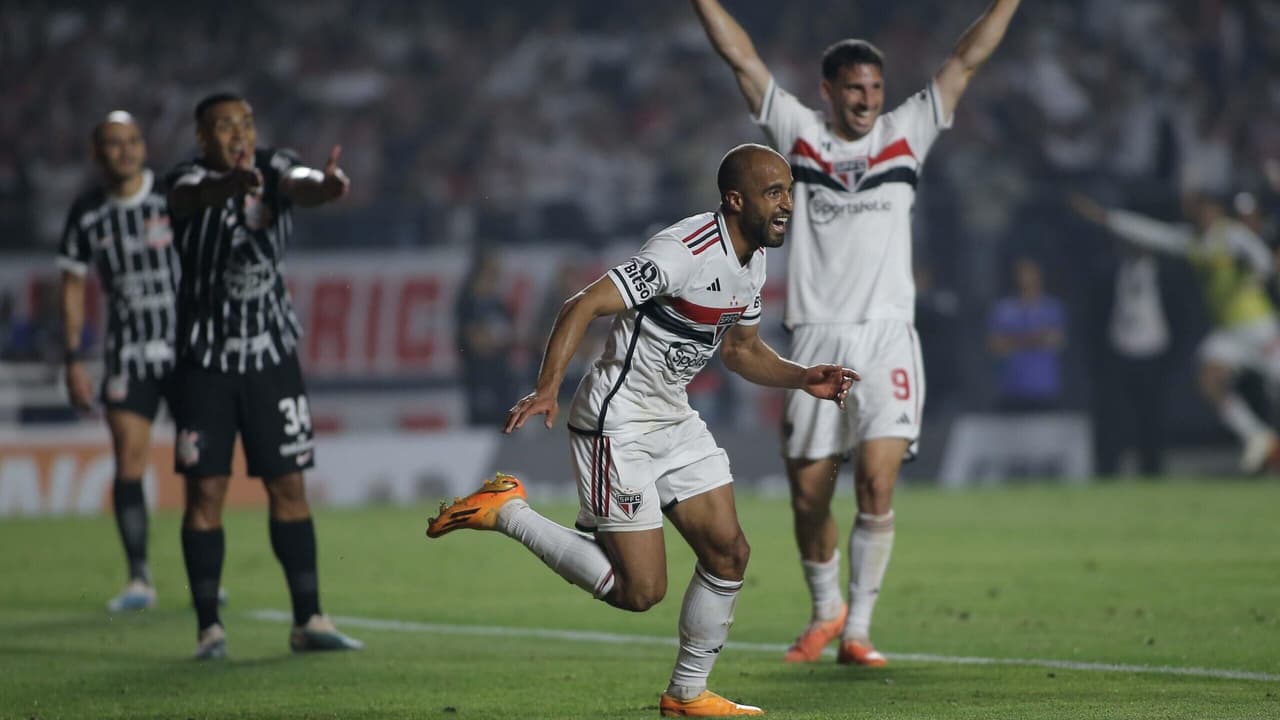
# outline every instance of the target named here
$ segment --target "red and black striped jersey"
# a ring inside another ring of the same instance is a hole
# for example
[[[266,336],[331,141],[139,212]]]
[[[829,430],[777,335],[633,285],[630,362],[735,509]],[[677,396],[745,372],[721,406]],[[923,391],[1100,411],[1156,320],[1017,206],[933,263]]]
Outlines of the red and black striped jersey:
[[[580,383],[570,411],[569,424],[575,431],[615,436],[645,433],[678,422],[696,414],[687,401],[686,386],[716,351],[725,332],[737,324],[759,324],[762,310],[760,293],[765,281],[765,251],[757,251],[744,266],[735,255],[721,214],[708,212],[689,217],[657,233],[632,257],[607,273],[629,308],[615,316],[605,350]]]
[[[794,211],[787,230],[788,274],[785,321],[788,326],[811,323],[857,323],[878,318],[913,322],[915,292],[912,268],[911,214],[922,164],[937,135],[951,123],[943,114],[934,83],[876,120],[869,134],[850,142],[834,134],[822,116],[770,81],[756,121],[765,131],[772,146],[789,159],[795,180]]]

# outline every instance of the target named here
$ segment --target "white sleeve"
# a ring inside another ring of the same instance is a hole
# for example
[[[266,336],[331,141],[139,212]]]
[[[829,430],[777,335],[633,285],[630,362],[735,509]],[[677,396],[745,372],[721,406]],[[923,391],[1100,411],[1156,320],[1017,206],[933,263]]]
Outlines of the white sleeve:
[[[641,305],[658,296],[670,295],[682,289],[690,280],[695,268],[695,261],[691,251],[675,237],[659,235],[650,239],[635,256],[609,270],[608,277],[618,288],[629,308]]]
[[[737,323],[746,326],[750,326],[759,324],[762,317],[762,302],[761,297],[758,293],[752,302],[744,312]]]
[[[762,102],[760,112],[753,120],[765,131],[769,143],[779,152],[787,156],[793,145],[808,126],[822,123],[816,113],[802,104],[798,99],[778,86],[775,80],[771,77]]]
[[[1227,242],[1233,253],[1245,259],[1259,276],[1265,278],[1273,274],[1274,270],[1271,252],[1262,239],[1245,226],[1236,224],[1232,226],[1227,235]]]
[[[918,161],[923,162],[924,158],[942,130],[950,128],[953,118],[944,116],[936,82],[931,82],[927,87],[911,96],[889,114],[887,121],[906,136],[909,146]]]
[[[1109,210],[1106,214],[1106,225],[1112,232],[1129,241],[1148,249],[1184,255],[1191,250],[1193,239],[1193,232],[1189,226],[1161,222],[1139,214],[1122,210]]]
[[[191,186],[198,185],[208,174],[205,168],[195,162],[183,164],[174,169],[169,176],[166,183],[170,188],[174,188],[182,186]]]

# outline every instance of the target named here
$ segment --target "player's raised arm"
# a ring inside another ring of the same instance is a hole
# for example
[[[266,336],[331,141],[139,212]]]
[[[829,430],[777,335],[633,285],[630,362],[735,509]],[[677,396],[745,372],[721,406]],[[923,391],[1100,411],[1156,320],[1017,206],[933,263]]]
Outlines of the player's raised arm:
[[[280,185],[282,192],[302,207],[312,207],[336,200],[344,196],[349,190],[350,182],[344,171],[338,165],[338,160],[341,154],[341,146],[335,145],[331,150],[323,172],[308,167],[298,166],[289,169],[281,178]]]
[[[1189,251],[1193,243],[1194,233],[1190,226],[1163,222],[1134,212],[1106,208],[1090,198],[1078,193],[1069,195],[1068,204],[1082,218],[1106,228],[1121,238],[1146,249],[1181,255]]]
[[[534,391],[518,401],[508,413],[503,432],[508,433],[523,426],[528,419],[536,415],[546,415],[545,426],[550,429],[558,412],[558,393],[569,361],[574,356],[590,322],[599,317],[616,314],[627,309],[627,305],[616,285],[606,275],[570,298],[564,303],[554,323],[543,357]]]
[[[769,70],[759,56],[749,36],[739,23],[727,12],[718,0],[692,0],[694,8],[713,47],[732,69],[752,115],[759,114],[771,76]]]
[[[804,390],[815,397],[833,400],[842,407],[852,384],[860,378],[854,370],[834,365],[816,365],[808,368],[781,357],[759,336],[759,326],[738,324],[725,334],[721,349],[721,357],[726,367],[750,381],[765,386]]]
[[[999,45],[1021,0],[993,0],[984,13],[961,36],[952,53],[935,75],[944,117],[950,118],[972,75],[986,61]]]

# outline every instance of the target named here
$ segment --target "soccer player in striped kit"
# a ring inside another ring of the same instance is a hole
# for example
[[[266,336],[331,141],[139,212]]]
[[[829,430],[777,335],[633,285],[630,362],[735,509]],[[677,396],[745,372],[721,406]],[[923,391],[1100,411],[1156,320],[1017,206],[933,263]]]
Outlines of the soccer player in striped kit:
[[[795,216],[788,228],[788,274],[785,322],[793,334],[790,356],[803,364],[818,356],[858,368],[863,377],[846,411],[790,391],[784,409],[783,450],[792,498],[795,535],[812,601],[810,622],[783,658],[790,662],[815,662],[828,642],[841,636],[838,662],[871,667],[887,663],[869,640],[872,614],[894,541],[893,490],[904,458],[913,455],[920,428],[925,386],[915,321],[910,218],[921,165],[938,134],[950,125],[955,107],[973,74],[999,45],[1020,0],[994,0],[962,37],[927,87],[884,115],[883,55],[870,42],[848,39],[833,44],[823,53],[821,90],[831,112],[826,120],[778,86],[745,31],[717,0],[691,0],[713,47],[732,69],[751,113],[774,147],[792,162],[796,181]],[[838,530],[829,510],[840,463],[856,450],[855,486],[858,514],[849,542],[849,605],[840,596]]]
[[[662,716],[715,717],[763,714],[759,708],[734,702],[707,690],[708,676],[729,633],[750,550],[737,519],[729,461],[687,399],[686,386],[718,349],[727,368],[758,384],[798,389],[826,402],[842,403],[857,374],[838,365],[818,364],[806,367],[782,358],[758,337],[767,248],[780,247],[792,211],[790,167],[778,153],[759,145],[741,145],[725,155],[717,177],[722,202],[718,210],[689,217],[655,234],[636,255],[566,301],[551,331],[535,390],[511,408],[504,430],[510,433],[540,414],[552,428],[563,374],[591,319],[614,315],[607,347],[579,385],[569,412],[571,454],[579,492],[578,530],[595,534],[592,538],[560,526],[530,508],[521,481],[502,473],[471,495],[446,506],[429,523],[427,535],[434,538],[460,528],[499,531],[526,546],[560,576],[595,597],[626,611],[644,612],[663,598],[668,588],[662,517],[670,519],[695,552],[698,564],[684,596],[679,623],[679,651],[670,681],[658,704]]]
[[[292,231],[292,209],[331,203],[346,194],[350,183],[338,165],[340,148],[334,147],[323,172],[303,166],[291,152],[258,148],[252,107],[239,95],[224,93],[205,97],[194,109],[200,156],[172,170],[168,197],[183,274],[178,293],[178,356],[175,389],[179,411],[174,465],[185,476],[186,502],[182,533],[183,552],[197,618],[197,659],[221,658],[226,654],[225,633],[217,611],[217,591],[225,550],[221,515],[229,480],[234,441],[240,435],[250,475],[262,478],[268,494],[270,543],[284,571],[293,607],[294,625],[288,642],[294,651],[358,649],[362,644],[341,634],[320,610],[314,528],[305,492],[303,471],[313,466],[314,446],[308,400],[296,352],[301,331],[280,268]]]
[[[81,345],[85,310],[85,279],[91,264],[96,270],[106,297],[106,322],[104,346],[104,377],[99,397],[105,409],[115,462],[112,507],[127,561],[129,580],[124,590],[107,603],[111,612],[151,608],[157,600],[147,564],[148,516],[142,483],[148,460],[152,425],[162,399],[169,403],[171,372],[174,366],[175,298],[180,272],[163,188],[146,165],[146,146],[138,124],[128,112],[113,111],[94,127],[91,138],[94,159],[101,171],[102,183],[78,196],[69,211],[56,262],[61,267],[66,383],[72,405],[85,411],[94,407],[94,392]]]

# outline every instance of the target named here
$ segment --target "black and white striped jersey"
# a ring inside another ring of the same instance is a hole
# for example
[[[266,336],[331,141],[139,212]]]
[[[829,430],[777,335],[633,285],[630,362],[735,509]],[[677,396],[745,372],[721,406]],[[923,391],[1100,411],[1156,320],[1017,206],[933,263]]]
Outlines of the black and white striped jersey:
[[[91,264],[96,267],[106,298],[106,328],[104,344],[107,377],[127,376],[139,379],[164,376],[174,365],[177,321],[175,299],[180,274],[164,189],[157,184],[151,171],[145,169],[142,188],[129,198],[112,197],[101,187],[84,192],[75,201],[69,211],[56,262],[61,269],[83,277]]]
[[[281,179],[298,161],[293,152],[271,149],[255,151],[255,165],[264,177],[261,194],[230,198],[222,206],[201,209],[187,217],[174,217],[175,238],[183,269],[178,298],[179,318],[178,355],[205,368],[241,373],[275,365],[295,354],[301,331],[280,267],[292,232],[292,201],[280,192]],[[221,175],[197,159],[179,165],[170,175],[170,186],[194,185],[206,178]]]

